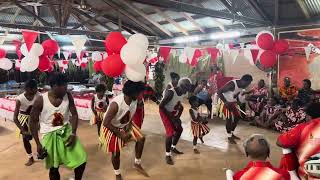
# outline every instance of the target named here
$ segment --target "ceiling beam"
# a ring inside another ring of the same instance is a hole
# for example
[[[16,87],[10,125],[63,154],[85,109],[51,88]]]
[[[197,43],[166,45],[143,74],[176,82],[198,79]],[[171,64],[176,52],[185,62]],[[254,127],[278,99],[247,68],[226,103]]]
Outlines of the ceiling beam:
[[[296,1],[300,7],[302,11],[307,19],[311,19],[309,18],[311,17],[307,8],[305,5],[304,1],[300,0],[296,0]]]
[[[61,23],[60,16],[57,11],[54,5],[50,3],[48,3],[48,7],[50,8],[48,8],[50,13],[54,18],[56,22],[56,25],[60,27],[61,27]]]
[[[39,14],[37,6],[33,6],[34,12],[38,17]],[[46,30],[47,35],[51,38],[49,39],[54,39],[51,33],[47,31]],[[44,25],[41,21],[37,20],[35,22],[38,22],[40,26],[44,26]],[[35,23],[33,24],[36,25]]]
[[[211,20],[221,29],[219,30],[226,31],[226,29],[224,25],[225,24],[223,24],[217,20],[215,19],[217,18],[211,18]],[[199,6],[204,8],[204,6],[199,2],[195,3]],[[194,19],[196,19],[195,17]]]
[[[147,25],[142,22],[136,18],[134,17],[121,7],[115,3],[111,0],[101,0],[104,2],[114,9],[118,11],[118,12],[122,14],[141,27],[149,32],[154,35],[160,35],[152,29]]]
[[[278,25],[279,19],[279,0],[274,0],[274,5],[275,3],[274,9],[275,7],[274,12],[274,17],[273,22],[274,26]]]
[[[182,12],[182,14],[186,20],[187,19],[192,25],[193,23],[193,27],[194,26],[203,33],[205,33],[204,29],[203,29],[199,23],[192,18],[189,14]]]
[[[234,10],[234,5],[233,7],[229,5],[227,1],[225,0],[218,0],[222,3],[223,3],[227,10],[233,15],[237,15],[237,14]],[[246,26],[243,22],[239,22],[241,23],[243,27],[247,27]],[[233,18],[232,20],[234,20]]]
[[[25,7],[20,4],[16,2],[15,1],[15,5],[22,9],[23,11],[35,18],[39,21],[46,26],[51,26],[48,22],[43,19],[35,14],[31,11]]]
[[[256,0],[246,0],[250,7],[251,8],[255,10],[264,20],[270,21],[270,20],[263,9],[261,9],[261,8],[257,2]]]
[[[10,23],[6,23],[0,22],[0,26],[8,28],[17,29],[26,29],[38,31],[43,32],[47,32],[45,31],[51,32],[55,32],[55,33],[64,35],[65,34],[70,34],[85,35],[104,36],[108,34],[110,32],[95,31],[91,31],[72,29],[58,27],[44,26],[37,26],[18,24]]]
[[[164,0],[158,1],[152,0],[154,1],[148,0],[129,0],[136,2],[159,7],[170,9],[174,11],[179,11],[186,12],[194,14],[201,14],[206,16],[225,19],[229,19],[239,21],[245,23],[259,25],[270,25],[270,22],[249,17],[242,16],[235,14],[228,13],[220,11],[212,10],[213,9],[204,8],[181,2],[172,0]]]
[[[96,15],[93,17],[86,19],[88,20],[82,21],[82,23],[73,27],[72,29],[77,29],[85,25],[86,24],[87,24],[93,21],[96,22],[96,19],[108,13],[105,13],[107,12],[103,13],[100,13]],[[106,27],[105,24],[104,26]],[[111,27],[107,28],[108,29]]]
[[[95,18],[85,12],[82,11],[76,8],[72,8],[72,11],[78,14],[82,15],[88,19],[89,20]],[[101,22],[96,19],[92,20],[99,25],[109,30],[110,31],[115,31],[115,29],[107,25],[106,24],[106,23]],[[88,23],[89,22],[85,23],[85,21],[82,21],[84,22],[80,23],[84,25]],[[80,27],[75,28],[77,27],[76,26],[71,29],[76,29]],[[79,26],[81,27],[83,25]],[[103,16],[102,14],[101,16]]]
[[[171,32],[167,30],[163,27],[157,22],[155,21],[146,14],[136,7],[125,0],[120,0],[120,2],[122,2],[124,4],[130,9],[141,16],[155,26],[161,31],[167,35],[171,37],[173,37],[172,33]]]
[[[72,0],[63,0],[62,12],[61,21],[61,25],[62,27],[66,27],[66,26],[68,22],[68,20],[70,16],[72,4]]]
[[[179,31],[186,35],[187,36],[189,35],[187,30],[178,23],[172,19],[169,15],[165,14],[164,12],[157,8],[154,8],[155,12],[159,15],[163,17],[165,19],[170,23],[175,26],[178,30]]]

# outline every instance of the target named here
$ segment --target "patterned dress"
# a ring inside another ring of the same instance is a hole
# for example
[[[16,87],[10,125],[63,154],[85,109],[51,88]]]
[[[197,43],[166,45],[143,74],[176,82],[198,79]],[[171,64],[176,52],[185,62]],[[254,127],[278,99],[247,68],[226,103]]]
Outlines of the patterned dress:
[[[285,132],[293,128],[299,124],[302,123],[306,122],[306,113],[305,113],[303,108],[299,108],[298,110],[293,110],[290,106],[289,108],[286,112],[280,119],[280,120],[275,123],[275,126],[277,130],[281,132]]]
[[[279,89],[279,94],[284,101],[285,99],[285,101],[293,99],[293,97],[297,96],[298,90],[295,86],[285,87],[284,86]]]
[[[257,99],[257,101],[249,101],[248,104],[251,109],[256,113],[260,113],[262,109],[265,104],[265,100],[264,102],[263,99]],[[257,87],[253,88],[253,90],[252,95],[255,96],[265,96],[266,99],[268,96],[268,89],[265,87],[258,89],[260,88]]]

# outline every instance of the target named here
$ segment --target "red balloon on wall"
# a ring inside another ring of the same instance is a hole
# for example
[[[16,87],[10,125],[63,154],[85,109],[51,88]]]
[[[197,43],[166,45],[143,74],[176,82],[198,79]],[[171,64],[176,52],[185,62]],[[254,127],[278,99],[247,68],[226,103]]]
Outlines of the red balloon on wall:
[[[272,50],[273,46],[274,46],[274,42],[273,37],[271,34],[267,33],[262,33],[264,34],[260,34],[257,38],[257,42],[256,42],[258,46],[262,49],[267,50]]]
[[[276,53],[271,50],[267,50],[263,52],[260,57],[260,64],[265,68],[269,68],[273,67],[276,63]]]
[[[94,64],[93,69],[94,67],[95,72],[99,72],[102,71],[101,65],[102,63],[102,61],[96,61]]]
[[[278,41],[277,39],[275,43],[274,44],[273,51],[278,54],[281,54],[286,53],[289,48],[289,44],[286,40],[280,39]]]
[[[55,40],[49,39],[47,41],[46,39],[43,43],[42,41],[42,46],[44,50],[43,55],[53,56],[54,55],[58,52],[59,47],[58,43]]]
[[[49,67],[50,69],[51,64],[50,59],[46,56],[43,55],[39,57],[39,64],[38,69],[42,72],[48,71]]]
[[[102,62],[101,66],[102,70],[106,75],[110,77],[114,77],[118,76],[122,74],[125,68],[125,65],[121,59],[119,54],[114,54],[110,56],[109,56],[104,60]]]
[[[123,35],[119,32],[113,32],[109,33],[104,42],[105,48],[109,55],[110,55],[114,54],[112,53],[119,54],[121,49],[127,42],[127,41]]]

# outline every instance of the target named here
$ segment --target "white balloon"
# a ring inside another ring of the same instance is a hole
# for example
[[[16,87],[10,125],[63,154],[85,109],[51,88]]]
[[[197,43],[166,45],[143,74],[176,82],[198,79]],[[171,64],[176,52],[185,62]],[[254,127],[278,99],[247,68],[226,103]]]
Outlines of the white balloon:
[[[103,59],[102,53],[98,51],[94,51],[92,54],[92,60],[95,61],[102,61]]]
[[[103,60],[107,58],[108,57],[108,53],[106,52],[105,52],[101,55],[103,56]]]
[[[179,57],[179,62],[182,63],[186,63],[188,58],[187,57],[185,53],[182,53]]]
[[[30,52],[28,52],[26,44],[24,44],[26,43],[22,44],[20,48],[21,52],[24,56],[28,56],[26,55]]]
[[[12,68],[13,64],[9,59],[5,58],[1,58],[0,61],[0,69],[9,70]]]
[[[131,38],[128,39],[128,43],[130,43],[141,46],[144,50],[148,50],[147,49],[149,45],[149,42],[147,37],[145,35],[138,33],[139,34],[135,34],[129,37]]]
[[[138,64],[136,65],[126,66],[125,71],[126,77],[130,80],[135,82],[144,81],[146,74],[146,67],[142,64]]]
[[[22,59],[21,64],[21,71],[24,71],[31,72],[37,69],[39,65],[39,57],[37,56],[35,56],[31,54],[28,55]]]
[[[31,48],[29,52],[27,49],[27,47],[25,43],[20,47],[21,52],[24,56],[28,56],[30,54],[34,56],[40,56],[42,55],[44,50],[42,46],[40,46],[42,45],[38,43],[34,43]]]
[[[121,58],[124,63],[124,64],[129,65],[142,64],[144,61],[145,60],[147,51],[139,46],[133,43],[126,43],[122,48],[120,54]]]

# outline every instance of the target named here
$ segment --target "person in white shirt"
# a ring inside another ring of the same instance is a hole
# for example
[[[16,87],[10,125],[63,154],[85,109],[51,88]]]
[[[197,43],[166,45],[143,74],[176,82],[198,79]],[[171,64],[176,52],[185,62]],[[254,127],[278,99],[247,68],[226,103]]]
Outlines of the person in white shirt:
[[[137,105],[137,99],[139,95],[145,88],[144,83],[140,82],[135,82],[128,80],[124,85],[123,89],[123,93],[115,97],[111,102],[105,115],[103,122],[103,126],[101,127],[100,138],[103,151],[107,153],[111,152],[111,159],[116,177],[116,180],[122,180],[120,169],[120,153],[123,147],[131,140],[136,142],[135,149],[135,155],[134,168],[139,172],[147,177],[149,176],[141,166],[141,158],[145,142],[145,138],[137,125],[135,125],[132,119],[136,111]]]
[[[38,91],[37,84],[36,80],[32,79],[32,80],[27,81],[25,85],[25,91],[17,97],[16,101],[16,105],[14,113],[14,121],[17,126],[17,127],[20,132],[21,135],[22,133],[24,147],[26,151],[28,156],[28,160],[26,164],[24,165],[28,166],[32,165],[34,163],[34,159],[32,153],[32,148],[30,142],[31,139],[32,141],[32,137],[29,125],[30,113],[35,100],[40,94]]]
[[[48,92],[37,98],[32,109],[30,118],[31,122],[31,131],[37,145],[37,149],[39,158],[45,158],[45,164],[47,169],[49,169],[49,176],[50,180],[60,180],[59,166],[63,165],[68,168],[74,170],[75,176],[75,180],[81,180],[86,165],[87,155],[77,136],[78,121],[79,121],[77,112],[73,97],[67,90],[67,79],[62,73],[55,73],[50,76],[49,81],[51,88]],[[43,136],[40,144],[38,133],[38,124],[40,124],[40,132]]]

